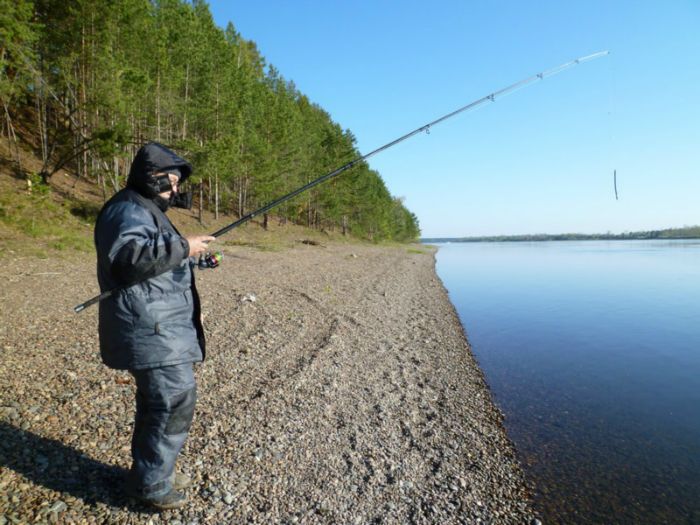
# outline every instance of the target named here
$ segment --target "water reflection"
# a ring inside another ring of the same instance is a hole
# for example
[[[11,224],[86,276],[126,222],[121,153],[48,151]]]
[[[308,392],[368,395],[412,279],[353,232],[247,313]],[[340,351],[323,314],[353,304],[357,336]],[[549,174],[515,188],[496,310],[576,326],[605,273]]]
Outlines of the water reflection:
[[[506,426],[537,489],[537,500],[549,522],[576,523],[700,523],[700,267],[700,241],[597,241],[591,242],[501,243],[456,243],[440,246],[437,268],[466,329],[475,354],[506,417]]]

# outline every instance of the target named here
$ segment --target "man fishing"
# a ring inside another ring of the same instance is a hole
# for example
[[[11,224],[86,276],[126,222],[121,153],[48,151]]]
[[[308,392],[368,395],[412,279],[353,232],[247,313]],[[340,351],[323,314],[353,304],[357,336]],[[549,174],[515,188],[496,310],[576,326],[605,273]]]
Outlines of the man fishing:
[[[190,479],[174,470],[177,457],[187,437],[194,413],[197,392],[192,364],[204,360],[205,344],[199,300],[193,275],[194,257],[205,252],[212,236],[182,237],[164,213],[177,200],[178,188],[192,173],[191,165],[166,147],[150,142],[138,150],[131,167],[126,187],[113,196],[102,208],[95,226],[94,238],[97,254],[97,274],[101,291],[118,289],[99,305],[99,337],[102,360],[109,368],[129,370],[136,382],[136,411],[131,450],[132,462],[127,481],[127,490],[131,495],[159,509],[177,508],[187,503],[181,490],[189,485]]]

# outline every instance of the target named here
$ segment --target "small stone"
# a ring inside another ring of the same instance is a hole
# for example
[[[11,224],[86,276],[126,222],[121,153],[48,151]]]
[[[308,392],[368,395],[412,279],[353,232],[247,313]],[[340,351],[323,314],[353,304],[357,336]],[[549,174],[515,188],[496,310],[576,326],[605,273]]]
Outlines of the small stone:
[[[252,303],[256,302],[257,299],[255,295],[251,293],[247,293],[249,294],[245,294],[241,299],[241,302],[252,302]]]
[[[223,500],[227,505],[231,505],[233,503],[234,499],[231,493],[226,493],[223,498]]]
[[[12,407],[0,407],[0,414],[5,415],[8,419],[13,420],[19,418],[19,414],[16,408]]]
[[[65,502],[58,500],[49,508],[49,512],[59,513],[64,512],[68,508]]]

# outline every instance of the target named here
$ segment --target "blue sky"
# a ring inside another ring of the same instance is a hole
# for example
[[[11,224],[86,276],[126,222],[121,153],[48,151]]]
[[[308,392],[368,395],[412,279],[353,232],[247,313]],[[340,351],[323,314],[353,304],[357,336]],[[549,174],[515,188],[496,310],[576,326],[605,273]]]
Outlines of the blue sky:
[[[631,231],[700,224],[700,1],[460,1],[278,0],[257,2],[211,1],[210,6],[217,24],[224,27],[230,20],[245,39],[255,40],[264,58],[357,138],[360,151],[364,154],[442,115],[523,78],[592,52],[608,49],[611,55],[573,68],[471,112],[460,115],[369,160],[371,167],[379,171],[393,195],[403,197],[408,208],[418,216],[424,237],[541,233]],[[617,170],[619,200],[615,200],[612,170]]]

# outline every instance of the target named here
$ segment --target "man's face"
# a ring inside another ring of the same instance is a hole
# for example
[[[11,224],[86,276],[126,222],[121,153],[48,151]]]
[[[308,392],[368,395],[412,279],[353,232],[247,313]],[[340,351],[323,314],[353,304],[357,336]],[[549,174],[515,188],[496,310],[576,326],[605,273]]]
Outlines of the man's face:
[[[178,176],[171,173],[167,173],[173,191],[167,191],[159,193],[159,196],[164,199],[168,200],[173,192],[177,193],[178,189],[178,182],[179,180]],[[165,173],[159,173],[155,175],[158,177],[166,175]]]

